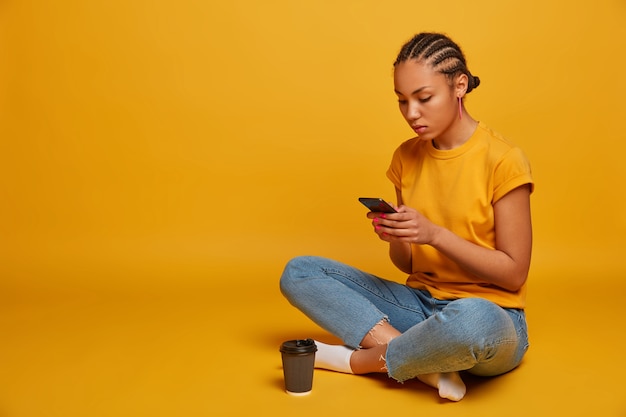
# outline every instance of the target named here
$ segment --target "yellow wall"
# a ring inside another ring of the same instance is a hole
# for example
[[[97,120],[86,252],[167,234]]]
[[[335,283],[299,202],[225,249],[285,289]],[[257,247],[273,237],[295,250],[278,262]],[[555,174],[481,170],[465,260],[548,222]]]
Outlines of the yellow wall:
[[[262,278],[273,286],[282,265],[290,256],[306,253],[324,254],[392,275],[383,244],[376,240],[356,199],[360,196],[394,197],[384,173],[394,148],[412,134],[397,111],[392,87],[391,64],[400,45],[418,30],[445,31],[460,43],[482,85],[466,100],[469,111],[522,146],[532,161],[537,184],[533,200],[536,239],[534,268],[546,271],[625,271],[621,257],[626,243],[625,162],[625,72],[626,4],[622,0],[501,2],[494,0],[429,2],[243,0],[218,2],[182,0],[37,1],[4,1],[0,8],[1,45],[0,186],[0,272],[4,286],[122,286],[218,283],[232,267],[265,268],[271,275]]]

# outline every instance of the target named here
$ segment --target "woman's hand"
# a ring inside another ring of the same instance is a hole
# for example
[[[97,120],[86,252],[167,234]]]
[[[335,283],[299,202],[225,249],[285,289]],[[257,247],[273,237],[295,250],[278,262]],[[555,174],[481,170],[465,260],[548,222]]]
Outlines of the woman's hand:
[[[381,240],[388,242],[399,242],[417,244],[430,244],[433,240],[435,235],[440,228],[414,209],[403,205],[396,208],[397,213],[379,213],[371,212],[367,214],[368,218],[372,219],[372,224],[375,232]]]

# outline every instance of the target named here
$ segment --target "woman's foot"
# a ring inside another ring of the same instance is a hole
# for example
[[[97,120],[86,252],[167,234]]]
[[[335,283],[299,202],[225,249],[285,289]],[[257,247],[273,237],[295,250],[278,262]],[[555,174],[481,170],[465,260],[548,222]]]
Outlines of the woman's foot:
[[[466,391],[466,387],[458,372],[450,372],[448,373],[436,373],[420,375],[417,378],[426,384],[438,389],[440,397],[454,401],[460,401],[465,395]]]
[[[317,347],[317,351],[315,355],[315,368],[320,368],[345,373],[353,373],[352,369],[350,365],[350,361],[352,354],[355,350],[343,345],[329,345],[318,341],[314,341]]]

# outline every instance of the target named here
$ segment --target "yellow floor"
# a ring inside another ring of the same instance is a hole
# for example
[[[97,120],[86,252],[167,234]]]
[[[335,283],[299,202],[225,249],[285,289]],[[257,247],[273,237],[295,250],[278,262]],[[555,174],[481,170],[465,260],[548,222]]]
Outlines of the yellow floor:
[[[138,290],[113,286],[81,286],[78,280],[71,286],[55,288],[32,284],[46,272],[32,267],[22,284],[3,289],[0,310],[0,364],[0,415],[4,417],[83,416],[247,416],[261,412],[281,416],[296,415],[359,416],[382,410],[388,415],[406,415],[407,411],[421,415],[471,416],[626,416],[626,400],[624,394],[624,305],[623,286],[615,288],[616,299],[596,296],[579,284],[569,285],[564,293],[556,288],[564,282],[534,273],[528,310],[532,346],[521,368],[496,379],[467,378],[468,394],[459,404],[439,400],[434,390],[414,381],[400,385],[382,376],[354,376],[316,370],[312,395],[292,398],[283,392],[279,343],[286,339],[312,337],[333,343],[334,339],[311,323],[283,300],[275,283],[283,265],[248,266],[232,265],[230,276],[224,267],[204,288],[188,276],[177,276],[180,286],[160,286],[155,282],[173,280],[173,271],[152,272],[155,285]],[[256,273],[258,288],[242,288],[233,296],[234,283],[243,274]],[[66,274],[107,275],[106,271],[67,268]],[[131,278],[132,271],[118,272],[113,281]],[[571,282],[580,282],[582,277],[570,276]]]

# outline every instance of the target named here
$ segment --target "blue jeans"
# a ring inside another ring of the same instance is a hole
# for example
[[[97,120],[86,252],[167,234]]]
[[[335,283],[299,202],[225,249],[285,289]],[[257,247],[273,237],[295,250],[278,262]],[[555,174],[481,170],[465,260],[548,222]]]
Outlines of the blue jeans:
[[[503,308],[490,301],[480,298],[468,298],[452,300],[441,300],[433,298],[427,291],[417,290],[402,284],[382,279],[336,261],[318,257],[297,257],[288,262],[280,281],[281,291],[291,304],[300,310],[321,327],[340,338],[346,345],[357,348],[362,340],[377,323],[385,320],[402,333],[388,344],[386,362],[389,376],[399,381],[404,381],[420,375],[438,372],[466,371],[483,376],[493,376],[507,372],[518,366],[528,347],[527,327],[523,310]]]

